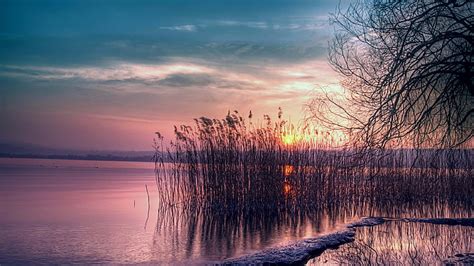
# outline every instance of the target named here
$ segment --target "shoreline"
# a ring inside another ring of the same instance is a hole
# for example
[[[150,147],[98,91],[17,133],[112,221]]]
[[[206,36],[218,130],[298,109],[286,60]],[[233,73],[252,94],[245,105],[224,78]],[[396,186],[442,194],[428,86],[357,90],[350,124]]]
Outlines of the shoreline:
[[[227,259],[222,262],[223,265],[265,264],[292,265],[303,265],[311,259],[318,257],[325,251],[329,249],[336,249],[341,246],[355,241],[356,231],[356,227],[367,227],[380,225],[387,222],[398,221],[409,223],[427,223],[436,225],[465,226],[474,227],[474,217],[466,218],[402,218],[380,217],[364,217],[359,220],[352,223],[347,224],[345,229],[317,237],[301,240],[285,246],[270,248],[264,250],[234,258]]]

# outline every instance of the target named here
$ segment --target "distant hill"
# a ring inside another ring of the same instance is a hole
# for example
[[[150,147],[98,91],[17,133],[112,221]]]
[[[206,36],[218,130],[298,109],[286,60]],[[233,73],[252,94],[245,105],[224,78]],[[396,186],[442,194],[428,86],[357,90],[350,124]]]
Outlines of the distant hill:
[[[140,161],[147,162],[151,161],[154,151],[112,151],[108,150],[104,151],[98,150],[86,150],[60,149],[50,148],[28,143],[12,143],[0,142],[0,157],[7,158],[35,158],[58,159],[90,160],[99,160],[122,161]]]

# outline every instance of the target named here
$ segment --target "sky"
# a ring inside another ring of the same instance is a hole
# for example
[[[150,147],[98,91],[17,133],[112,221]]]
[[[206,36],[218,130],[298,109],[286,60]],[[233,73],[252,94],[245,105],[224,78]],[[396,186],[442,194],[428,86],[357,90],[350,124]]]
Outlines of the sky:
[[[315,1],[305,0],[240,1],[220,0],[203,1],[161,0],[156,1],[90,0],[0,0],[0,142],[15,143],[30,143],[48,147],[92,150],[151,150],[154,132],[160,131],[169,139],[172,134],[172,125],[191,123],[192,119],[201,116],[223,118],[229,110],[236,110],[245,115],[251,110],[257,118],[267,114],[276,116],[279,106],[283,109],[285,117],[297,122],[304,117],[304,104],[320,92],[321,87],[339,90],[339,78],[327,63],[327,45],[332,35],[329,14],[335,10],[338,1],[330,0]]]

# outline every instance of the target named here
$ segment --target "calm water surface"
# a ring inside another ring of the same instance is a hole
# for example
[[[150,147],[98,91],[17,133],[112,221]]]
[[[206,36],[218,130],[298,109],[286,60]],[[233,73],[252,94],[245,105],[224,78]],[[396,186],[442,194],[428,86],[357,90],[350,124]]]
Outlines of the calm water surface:
[[[276,216],[271,218],[255,215],[255,219],[250,221],[241,216],[209,215],[188,215],[171,210],[163,212],[157,212],[156,191],[154,176],[154,167],[153,163],[25,159],[0,159],[0,263],[45,263],[49,262],[58,263],[72,262],[81,263],[126,263],[149,262],[198,262],[215,261],[261,249],[273,245],[280,244],[334,230],[339,223],[331,222],[325,217],[317,217],[317,224],[304,217],[286,217]],[[150,211],[148,211],[148,202],[144,185],[148,185],[150,197]],[[241,219],[246,219],[243,227]]]
[[[408,223],[400,221],[393,221],[374,227],[361,227],[357,229],[356,236],[356,241],[343,246],[336,250],[328,250],[318,257],[310,261],[309,265],[329,264],[338,265],[437,265],[443,264],[458,265],[474,265],[474,231],[472,227],[468,226],[456,226],[421,223]]]
[[[198,210],[183,212],[176,209],[158,210],[153,163],[23,159],[0,159],[0,264],[31,263],[78,263],[82,264],[99,263],[206,263],[219,261],[274,246],[284,245],[303,238],[315,236],[337,230],[345,224],[365,215],[378,215],[404,217],[471,217],[472,206],[447,206],[442,204],[426,206],[398,206],[386,205],[371,207],[371,203],[361,202],[336,206],[332,209],[313,211],[297,211],[288,213],[260,212],[230,214],[216,213],[204,213]],[[406,252],[402,247],[413,241],[429,250],[428,245],[444,246],[450,235],[456,238],[463,252],[472,250],[472,227],[446,227],[443,231],[433,224],[421,231],[413,226],[388,224],[360,230],[357,241],[346,247],[345,255],[364,247],[369,257],[371,255],[366,241],[374,242],[389,239],[384,243],[376,243],[378,248],[388,250],[389,242],[399,243],[399,251]],[[348,263],[335,251],[325,253],[325,257],[310,263]],[[148,185],[150,201],[149,205],[144,185]],[[434,233],[442,238],[437,239],[425,234]],[[426,245],[420,238],[432,239]]]

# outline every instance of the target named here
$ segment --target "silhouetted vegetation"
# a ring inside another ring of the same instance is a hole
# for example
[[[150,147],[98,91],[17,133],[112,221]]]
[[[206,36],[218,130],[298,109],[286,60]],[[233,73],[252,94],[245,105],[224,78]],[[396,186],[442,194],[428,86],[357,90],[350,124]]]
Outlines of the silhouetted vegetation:
[[[372,1],[360,0],[351,3],[346,10],[338,9],[333,17],[336,33],[330,45],[329,60],[336,71],[342,75],[343,79],[341,83],[345,91],[338,99],[329,94],[313,101],[309,106],[315,118],[341,130],[350,131],[357,136],[356,140],[364,146],[376,146],[382,148],[388,146],[399,146],[403,143],[409,143],[410,147],[431,147],[450,148],[472,143],[474,132],[474,50],[473,46],[474,26],[474,10],[472,1],[464,0],[447,0]]]
[[[471,206],[474,183],[473,174],[473,150],[417,151],[412,149],[398,150],[375,150],[360,157],[356,146],[345,145],[337,147],[342,139],[338,139],[329,132],[319,130],[307,124],[296,126],[281,119],[281,112],[277,121],[273,121],[267,116],[258,125],[247,121],[236,112],[229,114],[222,120],[205,118],[196,119],[194,126],[183,125],[175,128],[175,138],[167,147],[162,136],[157,132],[155,161],[156,165],[156,180],[161,202],[167,205],[179,205],[191,208],[201,207],[225,210],[246,209],[275,209],[319,207],[329,205],[371,201],[380,203],[387,202],[431,202],[436,201],[457,202],[467,202]]]

